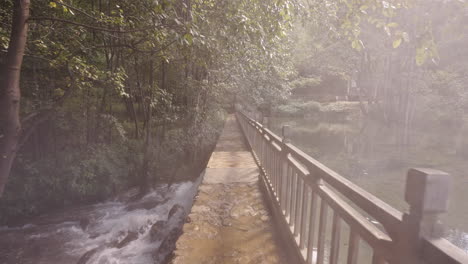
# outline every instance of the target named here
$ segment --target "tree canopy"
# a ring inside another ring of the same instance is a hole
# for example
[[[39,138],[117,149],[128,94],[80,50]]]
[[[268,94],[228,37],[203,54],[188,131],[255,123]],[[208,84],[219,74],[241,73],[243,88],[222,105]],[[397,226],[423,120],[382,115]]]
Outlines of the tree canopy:
[[[357,82],[360,89],[358,95],[364,114],[407,123],[414,118],[413,111],[414,93],[435,90],[460,96],[429,98],[427,102],[444,104],[459,110],[463,108],[463,82],[466,78],[466,63],[452,58],[466,56],[466,15],[467,4],[462,1],[348,0],[152,0],[131,1],[111,0],[57,0],[51,1],[3,0],[0,10],[0,61],[2,68],[0,79],[0,205],[18,215],[37,213],[45,204],[59,204],[106,197],[130,186],[145,185],[168,174],[152,175],[171,162],[182,158],[195,161],[214,139],[224,112],[238,99],[263,109],[270,108],[290,95],[292,90],[344,87],[350,82]],[[312,109],[318,109],[316,104],[303,104]]]
[[[285,97],[288,92],[286,81],[293,70],[288,55],[291,45],[287,38],[299,5],[293,1],[197,0],[164,0],[120,1],[116,0],[78,1],[65,0],[47,1],[5,0],[0,9],[0,61],[4,70],[1,76],[2,119],[0,131],[0,148],[11,164],[1,164],[0,191],[7,185],[1,204],[15,215],[39,212],[46,204],[70,202],[104,197],[135,184],[144,186],[167,161],[169,153],[181,156],[188,154],[192,160],[199,158],[199,151],[213,139],[221,109],[232,105],[236,97],[249,98],[255,103]],[[8,82],[11,54],[23,60],[20,83]],[[18,52],[16,38],[25,41],[24,52]],[[21,97],[12,99],[10,91],[21,91]],[[17,207],[19,194],[23,196],[23,204]],[[15,28],[27,30],[27,35],[18,32]],[[25,23],[17,20],[21,15]],[[17,110],[10,106],[21,105]]]

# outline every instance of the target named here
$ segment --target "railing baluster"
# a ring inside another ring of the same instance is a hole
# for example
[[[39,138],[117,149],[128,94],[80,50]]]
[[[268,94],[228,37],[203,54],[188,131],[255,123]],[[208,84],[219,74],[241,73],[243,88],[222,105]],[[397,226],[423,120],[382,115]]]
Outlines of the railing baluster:
[[[275,147],[272,145],[271,146],[271,158],[272,156],[271,163],[271,174],[273,190],[275,195],[276,195],[276,173],[275,169],[276,165],[275,164],[276,160],[276,156]],[[272,144],[272,142],[271,140],[270,144]]]
[[[330,264],[337,264],[338,262],[339,252],[340,248],[341,224],[341,220],[339,217],[338,213],[334,210],[333,217],[332,232],[331,251],[330,260]]]
[[[270,175],[272,180],[272,184],[273,190],[276,196],[276,173],[275,168],[276,154],[274,146],[272,145],[272,141],[270,142],[271,146],[271,165],[270,163],[271,169],[271,175]]]
[[[277,152],[276,169],[277,187],[277,197],[278,201],[279,201],[281,189],[282,184],[281,183],[281,178],[282,180],[281,173],[281,152]]]
[[[275,147],[273,145],[274,160],[273,164],[274,174],[274,190],[276,198],[278,195],[278,180],[277,176],[278,176],[277,170],[278,164],[277,166],[278,156],[278,152],[277,152]]]
[[[273,141],[270,141],[270,155],[271,153],[270,160],[270,176],[272,180],[273,191],[276,192],[275,187],[275,153],[274,146],[272,144]]]
[[[327,222],[328,211],[328,207],[324,199],[321,199],[320,218],[318,233],[317,257],[317,264],[321,264],[324,263],[325,249],[326,230]]]
[[[360,240],[359,236],[355,233],[351,227],[350,226],[351,230],[349,236],[348,250],[347,259],[347,264],[357,264],[359,253],[359,240]]]
[[[271,182],[271,178],[270,180],[271,175],[270,164],[271,153],[270,150],[271,152],[270,142],[267,142],[266,149],[266,168],[267,176],[269,180],[269,182]]]
[[[282,167],[282,162],[283,158],[282,157],[282,153],[279,153],[278,166],[278,180],[279,184],[278,191],[278,200],[281,205],[281,202],[284,185],[284,177]]]
[[[255,150],[258,151],[260,147],[262,139],[261,136],[261,134],[257,133],[259,131],[256,129],[255,128],[253,132],[256,133],[253,136],[254,140]]]
[[[275,191],[274,187],[274,145],[273,147],[272,142],[271,139],[269,144],[270,146],[270,178],[272,182],[273,191]]]
[[[281,162],[281,182],[280,201],[280,207],[284,215],[285,214],[286,216],[286,204],[287,186],[287,179],[288,163],[283,160]]]
[[[302,178],[300,172],[297,173],[296,196],[295,213],[294,232],[294,236],[297,236],[300,232],[300,225],[302,217],[302,209],[301,211],[303,201],[303,197],[304,183]]]
[[[302,214],[300,226],[300,231],[301,229],[300,236],[300,242],[299,246],[301,250],[305,247],[307,231],[307,221],[310,205],[309,207],[310,188],[305,184],[303,184],[302,204],[302,208],[301,210]]]
[[[272,153],[271,138],[270,141],[268,143],[268,172],[270,183],[271,185],[272,183],[272,163],[273,165],[272,158]]]
[[[289,220],[289,223],[291,220],[291,209],[292,191],[292,172],[293,174],[292,167],[290,166],[288,166],[287,173],[287,187],[286,204],[286,214]]]
[[[279,160],[278,156],[279,156],[277,151],[274,152],[275,157],[274,162],[274,167],[275,185],[275,191],[277,197],[279,195],[279,191],[278,174],[278,166]]]
[[[265,136],[264,134],[263,139],[264,143],[263,150],[263,159],[262,166],[265,172],[267,172],[267,165],[268,149],[268,141],[266,137]]]
[[[288,191],[288,178],[289,180],[288,174],[289,166],[288,159],[288,155],[289,155],[286,150],[286,144],[290,142],[288,131],[286,127],[286,130],[284,125],[282,128],[282,134],[281,151],[280,155],[281,159],[279,164],[280,166],[279,170],[281,177],[281,190],[280,199],[281,209],[284,210],[284,215],[286,216],[287,215],[287,211],[286,207]]]
[[[297,176],[296,172],[293,168],[292,173],[291,192],[290,216],[290,221],[289,225],[292,226],[294,225],[295,221],[295,207],[296,199]]]
[[[308,247],[307,245],[308,250],[307,259],[307,263],[311,263],[313,260],[313,254],[314,250],[313,249],[315,230],[316,221],[317,201],[318,199],[316,193],[312,190],[311,196],[310,215],[309,229],[308,240]]]

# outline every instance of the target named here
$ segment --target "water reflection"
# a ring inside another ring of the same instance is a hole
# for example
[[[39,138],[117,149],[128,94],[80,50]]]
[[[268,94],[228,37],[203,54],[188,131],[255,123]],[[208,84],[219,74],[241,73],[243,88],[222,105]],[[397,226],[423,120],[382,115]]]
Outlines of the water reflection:
[[[453,127],[449,129],[442,125],[425,128],[412,129],[396,126],[390,126],[374,121],[369,121],[361,123],[344,121],[334,122],[313,119],[273,118],[271,122],[271,129],[280,134],[281,125],[290,125],[292,142],[307,153],[368,191],[400,210],[407,210],[407,204],[403,201],[406,175],[407,170],[412,167],[425,167],[434,168],[445,171],[451,174],[453,179],[449,210],[443,220],[448,229],[447,238],[454,243],[468,252],[468,207],[464,202],[468,197],[468,178],[465,173],[468,169],[467,156],[468,141],[463,138],[464,131],[463,127]]]

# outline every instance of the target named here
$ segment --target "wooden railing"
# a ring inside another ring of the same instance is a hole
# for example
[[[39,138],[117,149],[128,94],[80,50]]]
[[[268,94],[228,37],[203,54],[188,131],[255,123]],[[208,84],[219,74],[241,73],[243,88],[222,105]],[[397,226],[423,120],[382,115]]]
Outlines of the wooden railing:
[[[368,263],[379,264],[383,263],[398,264],[430,263],[437,264],[468,263],[468,254],[442,238],[443,230],[438,217],[447,210],[450,176],[446,173],[430,169],[410,169],[407,176],[405,200],[410,206],[409,212],[402,213],[368,192],[359,187],[303,152],[289,142],[289,126],[284,126],[281,138],[239,110],[237,116],[238,121],[257,161],[262,170],[263,179],[273,205],[279,214],[280,222],[287,231],[291,243],[295,245],[296,252],[302,263],[342,263],[355,264]]]

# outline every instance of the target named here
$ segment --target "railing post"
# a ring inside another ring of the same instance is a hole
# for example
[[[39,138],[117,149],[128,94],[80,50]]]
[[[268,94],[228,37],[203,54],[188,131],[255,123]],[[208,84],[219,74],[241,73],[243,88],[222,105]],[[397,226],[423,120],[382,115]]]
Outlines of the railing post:
[[[405,200],[410,206],[409,212],[404,214],[402,227],[398,236],[396,256],[400,256],[392,263],[405,264],[416,264],[421,263],[422,241],[423,238],[440,238],[443,234],[443,228],[439,218],[441,214],[446,212],[448,207],[448,200],[450,181],[450,177],[447,173],[431,169],[409,169],[406,182]]]
[[[282,128],[282,142],[286,144],[291,142],[290,137],[290,126],[288,125],[283,125]]]
[[[262,123],[263,127],[270,129],[268,128],[270,128],[269,125],[270,125],[269,122],[269,118],[267,117],[263,117]]]
[[[258,112],[255,114],[255,121],[259,122],[260,124],[262,121],[263,116],[262,113]]]

